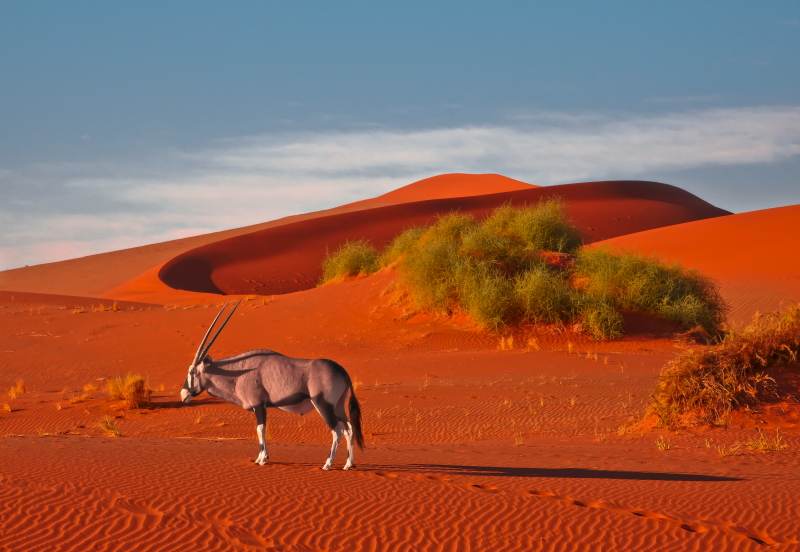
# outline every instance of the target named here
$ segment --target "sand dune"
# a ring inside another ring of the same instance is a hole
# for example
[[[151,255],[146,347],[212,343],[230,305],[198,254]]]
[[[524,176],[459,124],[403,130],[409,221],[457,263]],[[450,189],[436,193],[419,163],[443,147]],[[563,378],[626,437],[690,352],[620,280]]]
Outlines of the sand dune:
[[[475,174],[453,173],[431,177],[421,180],[374,198],[362,200],[347,205],[379,204],[384,205],[429,200],[482,195],[535,188],[540,187],[496,174]]]
[[[444,174],[422,180],[381,196],[321,211],[295,215],[259,224],[154,244],[63,261],[9,270],[0,271],[0,290],[10,290],[79,296],[98,297],[185,252],[198,247],[236,236],[319,217],[412,201],[483,194],[536,187],[499,175]]]
[[[567,212],[589,242],[653,228],[729,214],[684,191],[668,185],[649,182],[617,181],[572,184],[461,198],[421,201],[317,218],[255,232],[206,245],[184,253],[165,263],[158,273],[159,278],[170,287],[194,292],[226,294],[283,294],[311,288],[318,281],[325,252],[336,248],[347,240],[364,238],[381,247],[405,228],[431,222],[439,214],[456,210],[482,217],[496,207],[509,202],[516,204],[534,203],[543,198],[559,196],[567,200]],[[132,299],[134,295],[114,292],[105,296]],[[138,300],[157,301],[157,297],[142,295]]]
[[[790,206],[744,213],[713,219],[703,220],[621,236],[594,244],[619,249],[638,251],[648,255],[654,255],[698,270],[716,279],[721,285],[722,294],[732,307],[729,320],[733,325],[741,325],[749,321],[754,313],[778,310],[782,304],[800,300],[800,257],[796,252],[800,250],[800,205]]]

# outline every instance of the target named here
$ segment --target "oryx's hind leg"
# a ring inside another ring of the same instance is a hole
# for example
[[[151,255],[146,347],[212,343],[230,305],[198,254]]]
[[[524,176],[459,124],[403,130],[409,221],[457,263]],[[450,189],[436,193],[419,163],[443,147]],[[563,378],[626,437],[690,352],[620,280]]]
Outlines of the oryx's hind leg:
[[[315,407],[331,431],[332,435],[332,445],[330,454],[322,469],[327,471],[332,467],[342,435],[346,432],[347,426],[337,417],[337,408],[322,397],[311,400]]]
[[[348,458],[343,469],[348,470],[355,467],[354,462],[354,449],[353,428],[346,415],[345,408],[345,402],[347,395],[347,390],[341,395],[341,396],[334,409],[337,420],[342,429],[347,442]]]
[[[257,431],[260,447],[260,452],[258,457],[255,462],[257,465],[265,465],[267,460],[269,457],[267,449],[266,434],[266,407],[263,405],[259,405],[254,408],[257,424]]]
[[[349,421],[344,423],[346,427],[344,433],[347,442],[348,452],[348,458],[346,463],[343,469],[348,470],[355,467],[354,460],[354,446],[353,431],[352,426]]]
[[[342,423],[338,423],[335,429],[331,430],[332,434],[332,445],[330,455],[326,461],[322,469],[324,470],[328,470],[332,467],[338,448],[342,436],[344,432],[344,427]]]

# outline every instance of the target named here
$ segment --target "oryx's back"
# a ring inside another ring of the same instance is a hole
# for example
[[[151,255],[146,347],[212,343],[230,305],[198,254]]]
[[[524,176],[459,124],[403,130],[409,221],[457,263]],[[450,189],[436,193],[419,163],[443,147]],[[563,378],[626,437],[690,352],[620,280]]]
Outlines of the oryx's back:
[[[277,406],[291,405],[306,399],[344,393],[350,385],[349,375],[338,363],[327,359],[308,359],[288,357],[274,351],[263,349],[259,349],[214,361],[212,371],[232,373],[237,376],[236,393],[244,405],[260,403]]]

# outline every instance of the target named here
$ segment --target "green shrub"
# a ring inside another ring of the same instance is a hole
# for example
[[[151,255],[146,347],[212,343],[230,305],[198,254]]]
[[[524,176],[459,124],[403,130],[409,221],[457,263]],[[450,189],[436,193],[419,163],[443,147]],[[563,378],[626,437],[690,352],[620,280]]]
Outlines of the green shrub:
[[[700,326],[710,333],[718,333],[726,311],[726,307],[713,281],[695,271],[665,264],[656,259],[629,253],[616,253],[602,249],[584,249],[578,252],[575,276],[588,282],[584,290],[591,295],[605,298],[620,310],[650,313],[685,326]]]
[[[552,198],[540,202],[534,207],[515,208],[508,204],[502,206],[494,211],[481,225],[493,235],[506,237],[515,242],[521,250],[531,254],[542,250],[572,253],[576,251],[582,243],[580,232],[570,224],[565,211],[565,200],[558,198]]]
[[[367,240],[357,240],[355,241],[348,241],[332,254],[327,254],[323,264],[323,273],[321,283],[324,283],[349,276],[354,276],[362,274],[371,274],[380,268],[377,251]]]
[[[464,274],[455,292],[463,309],[481,326],[495,329],[499,326],[507,322],[514,307],[513,282],[485,263],[476,264]]]
[[[381,266],[387,266],[404,255],[415,246],[419,239],[425,231],[425,227],[413,227],[406,230],[395,238],[386,248],[379,258],[379,262]]]
[[[651,313],[686,326],[700,325],[713,334],[722,323],[725,307],[713,281],[697,273],[634,254],[621,254],[599,249],[580,249],[581,235],[567,220],[564,201],[556,198],[517,208],[504,204],[480,222],[470,215],[456,212],[441,216],[430,226],[409,228],[394,239],[381,255],[365,241],[348,242],[324,261],[323,282],[350,275],[369,273],[396,262],[402,281],[416,305],[426,310],[446,314],[462,310],[482,326],[494,329],[510,323],[549,323],[577,321],[596,339],[616,338],[624,334],[622,310]],[[546,251],[573,254],[574,264],[559,268],[548,265],[544,259]]]
[[[604,297],[584,294],[578,298],[577,312],[585,330],[597,340],[620,338],[624,333],[624,323],[622,315],[613,303]]]
[[[537,266],[516,276],[514,283],[514,298],[522,319],[537,323],[543,322],[550,323],[571,319],[575,309],[573,293],[568,283],[562,275],[544,266]]]

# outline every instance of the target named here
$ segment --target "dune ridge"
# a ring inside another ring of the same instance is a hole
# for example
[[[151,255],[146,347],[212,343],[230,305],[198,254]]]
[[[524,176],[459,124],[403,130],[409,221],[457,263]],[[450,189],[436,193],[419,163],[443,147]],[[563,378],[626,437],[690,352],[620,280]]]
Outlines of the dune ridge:
[[[51,263],[0,271],[0,290],[10,290],[89,297],[99,297],[128,281],[186,251],[224,239],[265,229],[337,213],[343,213],[405,202],[464,195],[476,195],[514,189],[521,189],[534,186],[498,175],[444,174],[424,179],[378,197],[315,212],[294,215],[258,224],[153,244]]]
[[[179,255],[164,264],[157,276],[170,288],[202,293],[271,295],[290,293],[314,287],[320,276],[322,260],[326,252],[335,249],[347,240],[366,239],[380,248],[407,227],[430,223],[439,214],[457,210],[480,218],[504,203],[535,203],[544,198],[559,196],[567,200],[567,212],[588,242],[673,224],[729,214],[680,189],[661,183],[631,181],[613,181],[571,184],[521,190],[477,196],[412,202],[362,211],[326,216],[255,232],[206,245]]]

